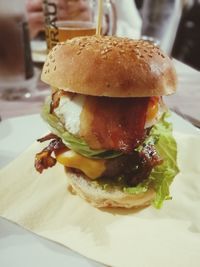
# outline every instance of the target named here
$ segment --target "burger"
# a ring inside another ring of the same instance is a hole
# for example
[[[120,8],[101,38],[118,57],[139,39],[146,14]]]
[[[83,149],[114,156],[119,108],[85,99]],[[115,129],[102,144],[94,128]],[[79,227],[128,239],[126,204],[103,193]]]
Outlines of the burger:
[[[178,172],[176,160],[177,154],[176,142],[172,135],[172,125],[167,120],[169,112],[161,97],[175,92],[177,80],[175,70],[170,58],[161,51],[158,47],[147,41],[107,36],[102,37],[96,36],[75,38],[59,44],[54,47],[49,54],[44,65],[41,80],[50,85],[52,89],[51,96],[46,100],[42,110],[42,117],[49,124],[51,133],[37,140],[41,142],[46,142],[46,146],[35,156],[35,169],[41,173],[45,169],[52,167],[58,162],[64,166],[67,179],[73,191],[96,207],[116,207],[129,208],[150,205],[160,208],[165,200],[170,198],[169,187]]]

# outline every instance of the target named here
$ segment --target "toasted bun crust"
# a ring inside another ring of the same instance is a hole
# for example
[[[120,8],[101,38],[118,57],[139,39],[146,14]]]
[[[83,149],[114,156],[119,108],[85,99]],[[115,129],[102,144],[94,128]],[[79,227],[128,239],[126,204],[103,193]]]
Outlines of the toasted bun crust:
[[[80,175],[73,173],[66,169],[67,176],[69,183],[77,194],[84,199],[94,206],[99,208],[108,207],[117,207],[126,208],[141,207],[149,205],[155,196],[155,192],[151,189],[144,193],[137,194],[133,195],[114,189],[111,191],[106,191],[100,188],[101,187],[97,187],[90,181],[92,180],[87,179]]]
[[[134,97],[157,96],[166,95],[174,93],[176,89],[176,73],[171,60],[168,56],[163,53],[160,49],[149,42],[141,40],[134,40],[126,38],[114,37],[103,37],[92,36],[88,37],[81,37],[75,38],[64,43],[59,44],[52,49],[48,56],[42,72],[42,80],[54,87],[68,91],[82,94],[98,96],[123,97]]]

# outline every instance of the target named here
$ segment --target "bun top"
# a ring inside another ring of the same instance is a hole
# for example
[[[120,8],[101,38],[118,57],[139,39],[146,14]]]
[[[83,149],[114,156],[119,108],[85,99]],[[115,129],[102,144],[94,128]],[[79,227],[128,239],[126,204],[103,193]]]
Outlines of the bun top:
[[[104,37],[94,36],[79,37],[69,40],[64,43],[60,43],[54,47],[47,57],[42,73],[42,80],[54,87],[68,91],[82,94],[98,96],[123,97],[135,97],[158,96],[171,94],[175,92],[177,79],[174,67],[169,57],[161,51],[158,47],[147,41],[109,36]]]

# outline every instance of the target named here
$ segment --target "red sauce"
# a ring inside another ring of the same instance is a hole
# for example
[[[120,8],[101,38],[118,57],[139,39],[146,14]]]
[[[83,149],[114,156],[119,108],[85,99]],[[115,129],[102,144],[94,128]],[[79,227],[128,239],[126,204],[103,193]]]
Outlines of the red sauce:
[[[80,135],[84,138],[91,148],[96,149],[100,149],[117,150],[121,151],[125,153],[130,153],[137,146],[143,141],[146,132],[144,128],[145,124],[148,105],[150,98],[146,97],[140,98],[118,98],[100,97],[96,97],[88,96],[85,102],[81,115]]]

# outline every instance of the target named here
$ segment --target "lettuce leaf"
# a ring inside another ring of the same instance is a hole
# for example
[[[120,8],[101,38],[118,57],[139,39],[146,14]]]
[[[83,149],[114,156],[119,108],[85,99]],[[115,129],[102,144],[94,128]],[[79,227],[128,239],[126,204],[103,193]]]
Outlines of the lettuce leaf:
[[[155,167],[152,171],[150,175],[147,180],[135,187],[124,188],[124,191],[131,194],[136,194],[147,191],[149,187],[153,187],[156,193],[155,199],[154,199],[152,204],[157,208],[161,208],[165,199],[170,199],[169,187],[175,177],[179,171],[176,161],[177,155],[177,147],[176,142],[172,134],[172,124],[166,121],[166,119],[169,115],[169,111],[168,113],[164,113],[162,117],[158,123],[151,129],[149,137],[148,136],[144,143],[151,143],[155,142],[156,149],[159,154],[163,159],[163,163]],[[136,149],[139,150],[140,148]]]
[[[105,150],[94,150],[90,148],[84,140],[69,133],[64,126],[60,120],[54,114],[50,114],[50,99],[47,99],[47,100],[43,106],[41,114],[42,118],[51,126],[52,130],[56,135],[62,139],[62,140],[66,145],[68,147],[78,153],[84,156],[89,158],[104,159],[108,159],[117,157],[121,155],[122,154],[121,152]]]
[[[163,159],[163,163],[154,168],[151,173],[149,179],[151,181],[154,188],[156,192],[156,196],[153,202],[154,206],[158,208],[161,208],[164,200],[171,198],[169,192],[169,187],[173,180],[176,175],[178,174],[179,170],[177,164],[177,145],[175,140],[172,135],[172,124],[166,121],[166,119],[169,115],[169,113],[165,113],[159,123],[156,124],[152,129],[150,134],[155,135],[160,135],[157,143],[156,144],[156,149]]]

